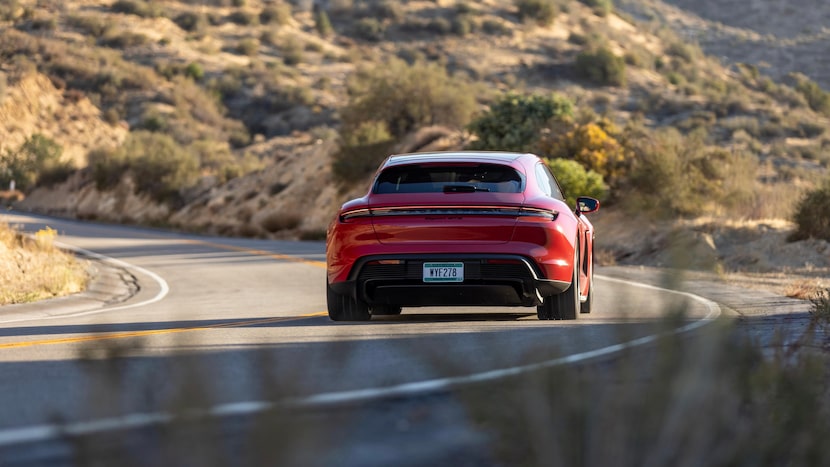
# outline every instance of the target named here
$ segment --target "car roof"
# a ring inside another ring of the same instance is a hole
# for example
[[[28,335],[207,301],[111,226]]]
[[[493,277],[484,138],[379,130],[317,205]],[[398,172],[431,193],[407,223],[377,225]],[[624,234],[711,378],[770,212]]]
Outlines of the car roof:
[[[390,156],[383,167],[388,167],[401,165],[426,163],[457,162],[500,163],[512,165],[519,159],[525,157],[537,157],[530,154],[507,152],[485,151],[447,151],[443,152],[432,152],[401,154]]]

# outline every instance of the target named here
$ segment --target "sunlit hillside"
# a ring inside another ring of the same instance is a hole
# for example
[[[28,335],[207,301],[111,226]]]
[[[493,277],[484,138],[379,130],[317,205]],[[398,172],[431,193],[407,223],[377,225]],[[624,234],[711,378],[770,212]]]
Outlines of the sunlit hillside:
[[[572,111],[528,129],[535,135],[526,148],[547,157],[573,159],[602,176],[608,204],[663,218],[691,217],[790,218],[803,193],[819,185],[830,164],[830,96],[810,79],[775,80],[754,66],[725,65],[661,23],[618,11],[606,0],[409,0],[348,0],[312,1],[188,0],[12,0],[0,6],[0,151],[7,169],[0,182],[7,185],[11,176],[29,196],[22,206],[65,215],[172,226],[202,232],[263,237],[320,238],[331,213],[346,197],[361,190],[370,171],[388,151],[481,147],[489,137],[470,124],[489,115],[507,92],[520,97],[556,95],[570,104]],[[33,158],[40,166],[19,163]]]

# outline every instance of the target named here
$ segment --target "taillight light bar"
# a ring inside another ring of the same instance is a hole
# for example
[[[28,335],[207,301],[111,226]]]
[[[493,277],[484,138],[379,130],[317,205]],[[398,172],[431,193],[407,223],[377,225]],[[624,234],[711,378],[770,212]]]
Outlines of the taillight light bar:
[[[541,217],[553,221],[557,219],[559,214],[558,211],[548,209],[531,207],[523,207],[520,211],[519,216],[524,217]]]
[[[367,217],[371,217],[372,214],[369,208],[362,208],[353,210],[347,211],[340,214],[339,218],[340,222],[345,222],[352,219]]]
[[[346,211],[340,214],[340,222],[346,222],[353,219],[369,217],[404,216],[439,216],[443,215],[464,216],[497,216],[520,217],[540,217],[552,221],[557,219],[559,213],[553,210],[531,207],[476,206],[459,206],[445,207],[423,206],[412,206],[408,207],[388,207],[372,209],[362,208]]]

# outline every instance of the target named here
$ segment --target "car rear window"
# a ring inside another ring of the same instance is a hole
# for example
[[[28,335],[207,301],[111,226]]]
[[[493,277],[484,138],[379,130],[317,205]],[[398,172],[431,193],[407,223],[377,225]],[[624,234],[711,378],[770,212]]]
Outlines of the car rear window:
[[[523,177],[512,167],[495,164],[465,164],[463,165],[407,165],[391,167],[383,171],[378,177],[373,188],[373,193],[378,194],[410,193],[471,192],[486,192],[519,193],[524,189],[522,185]]]

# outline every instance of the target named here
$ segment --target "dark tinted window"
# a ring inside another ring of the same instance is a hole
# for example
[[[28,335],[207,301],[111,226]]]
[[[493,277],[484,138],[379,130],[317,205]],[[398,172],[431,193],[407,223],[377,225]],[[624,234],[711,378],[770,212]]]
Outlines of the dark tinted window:
[[[521,175],[514,169],[508,166],[493,164],[466,164],[462,165],[417,165],[397,166],[388,168],[379,175],[372,191],[377,194],[406,193],[438,193],[447,191],[470,192],[482,191],[487,192],[518,193],[523,189]]]

